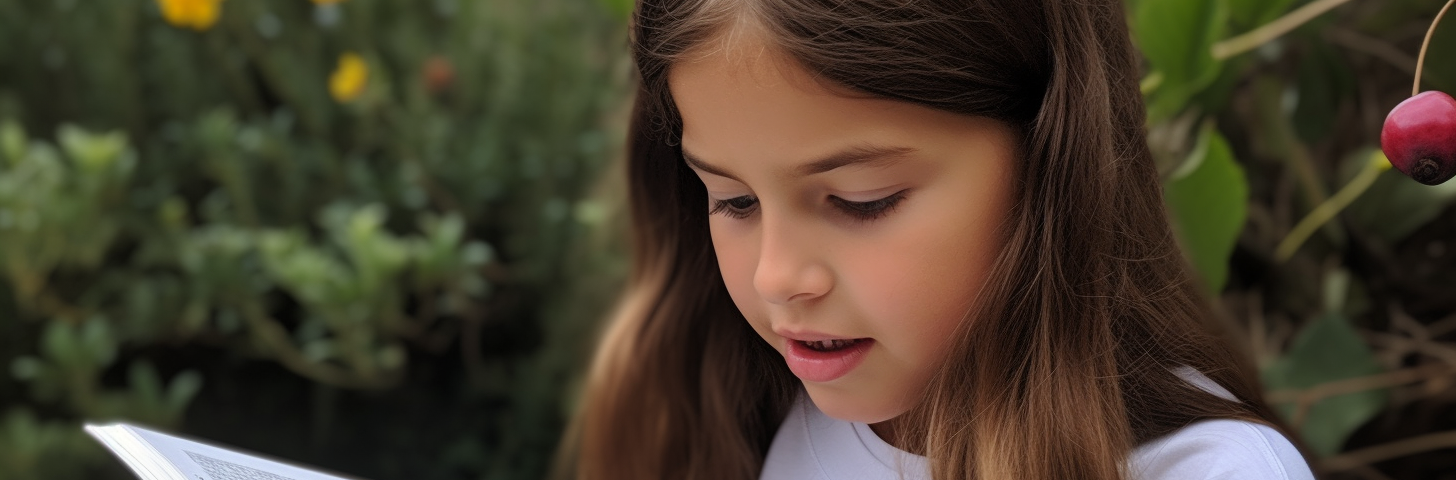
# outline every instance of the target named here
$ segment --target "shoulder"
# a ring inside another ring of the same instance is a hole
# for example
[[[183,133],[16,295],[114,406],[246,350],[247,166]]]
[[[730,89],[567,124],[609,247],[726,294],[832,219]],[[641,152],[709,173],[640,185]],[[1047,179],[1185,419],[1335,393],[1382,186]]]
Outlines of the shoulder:
[[[1276,430],[1265,425],[1244,420],[1222,419],[1197,421],[1166,436],[1148,442],[1136,448],[1130,457],[1129,478],[1141,480],[1182,479],[1266,479],[1313,480],[1313,474],[1300,453],[1289,440]]]

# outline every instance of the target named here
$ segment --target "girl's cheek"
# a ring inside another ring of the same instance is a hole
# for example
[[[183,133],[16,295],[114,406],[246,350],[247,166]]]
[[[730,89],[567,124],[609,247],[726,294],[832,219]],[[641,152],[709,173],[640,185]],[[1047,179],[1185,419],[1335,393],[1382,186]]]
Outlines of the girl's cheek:
[[[742,314],[752,322],[761,317],[757,311],[752,282],[754,269],[756,264],[756,254],[742,234],[735,234],[731,225],[712,225],[711,236],[720,271],[730,296]],[[723,222],[723,219],[713,218],[710,222]],[[755,324],[755,329],[760,327]]]

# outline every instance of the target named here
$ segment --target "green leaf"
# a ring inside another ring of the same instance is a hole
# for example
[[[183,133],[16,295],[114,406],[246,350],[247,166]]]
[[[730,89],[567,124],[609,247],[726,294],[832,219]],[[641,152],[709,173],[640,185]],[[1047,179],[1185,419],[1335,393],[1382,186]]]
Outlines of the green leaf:
[[[97,316],[92,316],[80,328],[79,344],[89,355],[89,359],[95,367],[104,367],[110,365],[116,357],[117,341],[108,322],[104,318]]]
[[[1288,352],[1281,358],[1270,364],[1261,374],[1268,390],[1301,389],[1324,383],[1379,373],[1381,368],[1368,347],[1343,315],[1336,313],[1326,313],[1304,328],[1294,339]],[[1303,421],[1300,433],[1311,450],[1326,457],[1338,452],[1349,435],[1381,410],[1386,400],[1386,391],[1372,390],[1327,398],[1312,405]],[[1286,418],[1293,414],[1294,405],[1284,404],[1277,407]]]
[[[1144,0],[1137,6],[1133,23],[1135,36],[1139,47],[1155,71],[1163,73],[1163,82],[1152,95],[1148,105],[1150,118],[1154,120],[1168,117],[1185,107],[1188,99],[1205,88],[1217,78],[1221,63],[1213,58],[1210,47],[1224,36],[1229,11],[1223,0]]]
[[[1226,281],[1228,260],[1245,221],[1248,198],[1248,187],[1242,167],[1234,160],[1227,140],[1208,122],[1203,127],[1198,144],[1188,160],[1165,185],[1165,196],[1175,228],[1186,254],[1207,287],[1213,292],[1221,291]]]
[[[45,368],[45,364],[40,359],[30,356],[22,356],[11,361],[11,374],[14,379],[23,381],[27,381],[38,377]]]
[[[18,163],[19,159],[24,155],[27,149],[27,139],[26,134],[23,128],[19,123],[12,120],[6,120],[0,123],[0,155],[6,163]]]
[[[173,377],[168,386],[166,394],[166,406],[172,412],[179,414],[183,412],[191,401],[202,388],[203,381],[202,377],[198,372],[191,370],[186,370]]]
[[[60,321],[52,321],[46,328],[42,338],[41,349],[45,356],[60,363],[70,365],[81,363],[81,358],[84,353],[75,334],[75,328]]]
[[[103,171],[119,158],[128,147],[127,137],[119,132],[99,134],[92,133],[74,125],[64,124],[59,127],[58,136],[59,143],[66,155],[78,166],[80,171],[88,173],[97,173]]]

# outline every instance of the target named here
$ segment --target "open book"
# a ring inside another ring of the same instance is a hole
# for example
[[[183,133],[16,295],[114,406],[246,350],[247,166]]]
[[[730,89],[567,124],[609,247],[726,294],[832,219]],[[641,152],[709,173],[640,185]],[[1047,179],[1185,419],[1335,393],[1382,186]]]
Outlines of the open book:
[[[104,425],[87,424],[84,428],[115,454],[142,480],[349,480],[349,478],[297,467],[251,454],[246,454],[122,423]]]

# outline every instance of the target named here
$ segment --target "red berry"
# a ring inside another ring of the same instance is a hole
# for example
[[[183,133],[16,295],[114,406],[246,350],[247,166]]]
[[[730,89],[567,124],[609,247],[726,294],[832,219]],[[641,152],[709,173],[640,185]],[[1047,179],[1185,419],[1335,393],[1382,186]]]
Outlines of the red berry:
[[[1428,185],[1436,185],[1442,183],[1456,175],[1456,99],[1440,91],[1426,91],[1405,100],[1390,111],[1385,121],[1381,135],[1381,148],[1394,167],[1419,182]]]
[[[455,71],[451,62],[448,58],[438,55],[432,55],[424,64],[422,73],[425,81],[426,89],[432,94],[438,95],[450,89],[455,79]]]

